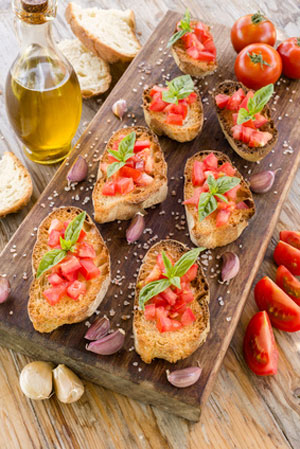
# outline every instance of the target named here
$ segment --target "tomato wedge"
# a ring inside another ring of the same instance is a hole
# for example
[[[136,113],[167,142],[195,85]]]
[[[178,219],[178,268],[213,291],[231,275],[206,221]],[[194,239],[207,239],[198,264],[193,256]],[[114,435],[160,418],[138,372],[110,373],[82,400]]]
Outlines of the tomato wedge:
[[[300,283],[290,272],[287,268],[282,265],[278,267],[276,275],[276,284],[299,306],[300,306]]]
[[[274,252],[273,256],[275,261],[277,265],[283,265],[288,268],[291,273],[295,275],[300,275],[300,250],[280,240],[277,245]]]
[[[266,375],[273,375],[277,373],[278,356],[278,352],[273,332],[268,315],[264,310],[255,314],[250,321],[247,327],[243,344],[243,348],[245,360],[249,368],[257,375],[263,376]]]
[[[294,247],[300,250],[300,233],[293,231],[285,230],[280,232],[280,240],[285,242]]]
[[[268,312],[272,325],[277,328],[286,331],[291,332],[300,331],[300,307],[277,285],[268,277],[266,276],[256,284],[254,292],[256,304],[260,310],[264,310]]]

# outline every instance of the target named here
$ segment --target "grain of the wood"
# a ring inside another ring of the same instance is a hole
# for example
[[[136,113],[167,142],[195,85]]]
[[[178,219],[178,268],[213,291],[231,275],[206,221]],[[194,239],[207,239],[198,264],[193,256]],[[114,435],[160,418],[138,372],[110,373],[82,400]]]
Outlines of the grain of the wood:
[[[269,448],[299,446],[292,436],[299,432],[299,421],[294,424],[290,417],[290,410],[296,415],[297,411],[290,408],[290,403],[280,396],[276,397],[276,407],[272,412],[267,408],[270,398],[265,396],[265,382],[250,375],[243,362],[240,349],[245,326],[255,309],[250,296],[234,338],[210,400],[203,414],[201,423],[191,427],[190,438],[186,422],[173,416],[170,423],[168,415],[154,408],[155,417],[149,406],[140,405],[126,398],[113,394],[93,385],[86,404],[91,422],[83,430],[82,448],[168,447],[175,448],[187,446],[189,440],[193,448],[248,448],[253,447]],[[66,422],[63,418],[65,410],[52,399],[48,402],[28,406],[29,401],[18,393],[14,358],[21,368],[29,359],[18,354],[13,358],[7,350],[1,349],[0,361],[9,382],[5,383],[1,377],[0,385],[1,391],[0,404],[1,414],[4,409],[2,397],[8,398],[5,404],[5,415],[12,429],[14,429],[13,423],[22,422],[23,415],[30,431],[31,440],[26,437],[26,432],[20,426],[9,435],[1,434],[1,447],[15,448],[48,447],[70,448],[78,446],[76,439],[71,433],[79,426],[76,417],[80,410],[79,405],[74,404],[74,415]],[[260,8],[290,35],[296,35],[300,25],[299,3],[294,0],[289,0],[282,4],[267,1],[242,3],[236,0],[214,3],[207,0],[201,2],[201,8],[196,0],[188,2],[190,9],[208,21],[219,21],[230,26],[236,18],[243,14]],[[131,7],[136,11],[138,30],[143,33],[140,41],[144,42],[167,8],[184,11],[186,5],[180,1],[110,1],[97,1],[102,7]],[[2,89],[8,65],[8,55],[12,58],[16,53],[16,42],[13,38],[12,20],[9,0],[2,0],[0,8],[0,17],[1,53],[0,88]],[[278,230],[288,227],[297,228],[300,216],[298,197],[300,176],[296,181],[285,205],[272,240],[273,245],[278,235]],[[27,213],[32,203],[24,212],[7,218],[0,223],[0,247],[4,245]],[[34,175],[35,185],[34,201],[56,169],[32,165],[25,161]],[[6,141],[17,154],[21,154],[20,147],[7,123],[2,99],[0,129],[6,140],[1,141],[0,151],[4,151]],[[283,366],[283,375],[281,379],[273,378],[269,396],[273,396],[273,390],[277,389],[290,395],[300,382],[290,378],[282,360]],[[289,363],[294,367],[296,360],[295,345],[286,333],[275,332],[279,345],[284,351]],[[121,432],[124,416],[130,421],[140,421],[140,434],[132,438]],[[117,425],[113,423],[107,432],[107,421],[102,422],[101,415],[107,407],[116,408],[120,418]],[[93,100],[85,103],[83,118],[78,134],[82,133],[82,123],[89,121],[100,105]],[[226,375],[225,381],[220,382],[227,371],[227,360],[233,356],[236,382]],[[237,397],[233,394],[242,376],[250,377],[251,381],[241,388]],[[274,268],[269,253],[258,276]],[[238,427],[235,424],[241,413],[249,419]],[[250,395],[252,405],[244,399],[242,413],[239,407],[241,399],[245,395]],[[216,415],[214,404],[215,393],[218,397],[220,415]],[[67,25],[60,18],[59,31],[62,36]],[[61,17],[66,1],[60,2],[59,17]],[[122,414],[117,406],[120,400],[124,405]],[[270,418],[261,425],[261,418],[264,414]],[[251,437],[254,432],[260,434],[260,440]],[[232,420],[228,419],[226,409],[232,412]],[[221,435],[233,436],[225,442]],[[82,0],[82,5],[97,3]],[[154,434],[164,436],[154,441]],[[114,435],[116,443],[112,441],[110,435]],[[54,414],[49,413],[50,403]],[[134,412],[130,406],[134,403]],[[258,393],[260,387],[262,396]]]

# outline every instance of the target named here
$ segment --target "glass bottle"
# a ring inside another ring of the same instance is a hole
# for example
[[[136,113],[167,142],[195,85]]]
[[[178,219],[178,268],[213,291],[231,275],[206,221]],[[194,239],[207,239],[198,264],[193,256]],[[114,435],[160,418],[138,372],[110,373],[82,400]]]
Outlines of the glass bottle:
[[[58,162],[65,158],[71,150],[71,141],[75,134],[80,121],[82,106],[82,100],[80,86],[74,69],[56,46],[52,37],[52,22],[56,13],[57,0],[12,0],[15,17],[16,28],[21,47],[20,51],[7,76],[5,96],[7,113],[11,124],[17,135],[24,145],[24,151],[28,158],[40,164],[50,164]]]

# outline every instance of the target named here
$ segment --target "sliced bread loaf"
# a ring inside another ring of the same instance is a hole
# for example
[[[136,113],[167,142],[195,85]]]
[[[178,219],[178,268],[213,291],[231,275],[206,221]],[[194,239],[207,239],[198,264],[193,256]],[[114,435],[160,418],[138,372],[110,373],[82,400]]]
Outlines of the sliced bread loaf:
[[[141,46],[135,34],[135,18],[133,10],[125,10],[90,8],[84,8],[72,2],[66,7],[66,18],[74,33],[86,47],[96,55],[110,63],[114,63],[118,61],[130,61],[136,56]]]
[[[58,43],[58,46],[65,56],[71,63],[78,77],[83,98],[87,98],[101,94],[108,90],[111,82],[111,76],[108,63],[87,49],[80,41],[81,40],[74,38],[76,39],[66,39]]]
[[[17,157],[11,152],[5,152],[0,162],[0,218],[11,213],[16,212],[27,204],[31,197],[33,188],[30,174]]]
[[[145,363],[149,363],[155,358],[162,358],[172,363],[190,356],[200,345],[204,343],[210,330],[209,295],[209,289],[207,281],[204,275],[199,262],[198,263],[198,273],[191,285],[195,298],[189,305],[197,319],[191,324],[175,331],[159,332],[154,321],[149,321],[145,319],[144,312],[138,308],[140,291],[143,286],[146,278],[155,266],[157,255],[163,251],[175,262],[185,253],[189,250],[186,246],[179,242],[174,240],[164,240],[156,244],[149,250],[145,256],[138,275],[135,296],[135,307],[133,325],[135,348],[137,352]]]

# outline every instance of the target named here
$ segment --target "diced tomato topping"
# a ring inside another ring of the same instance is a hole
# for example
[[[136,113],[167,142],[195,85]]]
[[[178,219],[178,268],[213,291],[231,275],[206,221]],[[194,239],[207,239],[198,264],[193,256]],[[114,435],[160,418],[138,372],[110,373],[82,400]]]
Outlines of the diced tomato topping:
[[[247,205],[244,201],[242,201],[236,204],[236,208],[240,210],[246,209],[250,209],[249,208]]]
[[[52,248],[60,247],[60,237],[64,234],[60,231],[54,230],[52,230],[49,235],[48,240],[48,246]]]
[[[166,300],[170,305],[174,305],[176,301],[177,297],[176,293],[174,293],[170,287],[168,288],[160,294],[162,298]]]
[[[163,260],[162,255],[160,252],[157,256],[157,258],[156,262],[161,272],[161,273],[165,272],[165,266]]]
[[[146,148],[149,148],[150,146],[150,141],[148,140],[137,140],[135,143],[134,148],[134,152],[137,153],[141,151]]]
[[[52,219],[49,229],[48,233],[50,234],[53,230],[58,231],[60,232],[64,230],[64,225],[60,220],[55,218],[56,219]]]
[[[148,155],[147,157],[146,155],[146,160],[145,162],[144,169],[147,174],[152,174],[154,169],[154,161],[152,156]]]
[[[53,273],[49,275],[48,278],[49,283],[53,286],[56,286],[63,283],[64,281],[64,279],[56,273]]]
[[[74,271],[69,273],[66,273],[63,275],[64,279],[70,282],[73,282],[78,279],[79,270]]]
[[[218,107],[222,109],[226,107],[228,102],[230,98],[230,96],[225,94],[219,94],[215,96],[215,100]]]
[[[177,125],[182,126],[183,124],[183,116],[179,114],[169,113],[166,118],[166,123],[174,125]]]
[[[167,309],[171,307],[170,306],[168,302],[159,295],[156,295],[153,299],[156,308],[157,307],[162,307]]]
[[[131,178],[136,182],[140,177],[142,173],[141,171],[134,168],[129,167],[127,166],[123,166],[119,171],[119,175],[122,177],[127,178]]]
[[[212,151],[203,161],[203,162],[209,170],[210,169],[217,169],[218,167],[218,160],[216,156],[215,156],[213,152]]]
[[[146,186],[150,185],[153,181],[153,177],[149,175],[146,173],[142,173],[138,179],[137,178],[136,184],[139,186]]]
[[[197,95],[196,92],[192,92],[189,96],[184,99],[189,105],[194,103],[197,99]],[[181,102],[181,100],[178,101]]]
[[[192,291],[190,290],[184,290],[180,295],[180,297],[185,303],[186,304],[193,302],[194,299],[194,295]]]
[[[75,280],[72,284],[67,287],[67,295],[73,299],[76,300],[78,299],[80,295],[84,295],[86,292],[86,286],[85,282],[81,282],[77,280]]]
[[[201,22],[197,22],[197,23],[194,28],[194,32],[200,42],[204,42],[208,39],[211,38],[211,35],[208,29],[208,26],[205,24]]]
[[[229,162],[226,162],[220,166],[219,167],[218,169],[220,173],[224,173],[226,175],[231,177],[235,176],[236,170]]]
[[[225,193],[225,196],[231,200],[234,201],[237,199],[237,193],[240,188],[240,184],[239,184],[233,188]]]
[[[167,88],[165,87],[160,87],[156,85],[150,90],[150,96],[154,96],[157,93],[162,93],[162,92],[167,90]]]
[[[156,280],[160,279],[161,274],[162,272],[157,264],[156,264],[145,280],[145,285]]]
[[[68,285],[66,282],[59,285],[51,287],[43,291],[43,295],[50,305],[52,306],[58,303],[62,297],[66,294],[66,290]]]
[[[246,109],[247,111],[248,109],[248,107],[247,106],[249,98],[252,98],[254,96],[254,92],[251,90],[249,91],[248,91],[246,95],[240,104],[239,109],[242,108]]]
[[[114,196],[116,193],[116,183],[114,182],[107,182],[103,185],[102,190],[102,194],[106,196]]]
[[[230,211],[228,210],[219,210],[216,217],[216,227],[220,227],[224,225],[228,222],[230,215]]]
[[[190,198],[184,201],[182,204],[186,205],[190,205],[189,204],[197,207],[199,203],[200,196],[203,191],[203,189],[202,187],[198,187],[194,189],[193,196]]]
[[[255,119],[254,124],[256,128],[259,128],[265,124],[268,123],[268,119],[266,117],[259,113],[258,113],[256,114],[255,115]]]
[[[156,307],[155,304],[146,304],[145,307],[144,313],[146,321],[147,320],[155,320],[156,313],[155,311]]]
[[[158,112],[163,111],[167,104],[167,103],[162,100],[162,96],[161,92],[157,92],[159,93],[155,93],[152,98],[153,98],[150,105],[149,104],[149,108],[151,111],[155,111]]]
[[[227,106],[227,108],[228,110],[237,111],[242,101],[245,97],[245,94],[242,88],[240,88],[235,92],[234,92],[228,101]]]
[[[133,190],[134,190],[134,182],[132,178],[126,178],[125,177],[116,181],[115,192],[121,194],[121,195],[129,193]]]
[[[63,276],[68,275],[66,274],[72,273],[80,269],[81,267],[80,263],[77,257],[75,256],[67,256],[62,262],[60,265],[61,272]]]
[[[188,111],[188,107],[186,103],[184,102],[180,102],[182,103],[174,104],[169,104],[165,109],[166,112],[170,114],[181,115],[184,120],[187,115]]]
[[[77,242],[79,243],[83,241],[85,238],[87,234],[83,229],[81,229]]]
[[[204,47],[206,51],[214,56],[214,60],[216,56],[216,48],[215,46],[212,38],[208,38],[204,43]]]
[[[82,259],[80,260],[80,264],[81,266],[80,271],[87,281],[95,278],[99,276],[100,275],[100,271],[99,269],[94,263],[91,259]]]
[[[268,132],[254,131],[251,135],[250,137],[249,144],[250,147],[262,147],[266,145],[268,141],[272,139],[272,134]]]
[[[182,276],[181,280],[185,282],[191,282],[196,278],[198,270],[198,266],[197,264],[193,264],[189,269],[185,275],[183,276]]]
[[[204,172],[203,171],[204,163],[196,160],[194,163],[193,168],[192,177],[192,181],[194,186],[201,186],[205,180]]]
[[[192,324],[196,319],[196,318],[193,312],[190,308],[186,308],[186,309],[183,314],[181,318],[181,323],[185,326]]]
[[[86,242],[82,242],[79,247],[78,252],[79,257],[82,258],[89,258],[93,259],[96,258],[96,252],[92,245]]]

